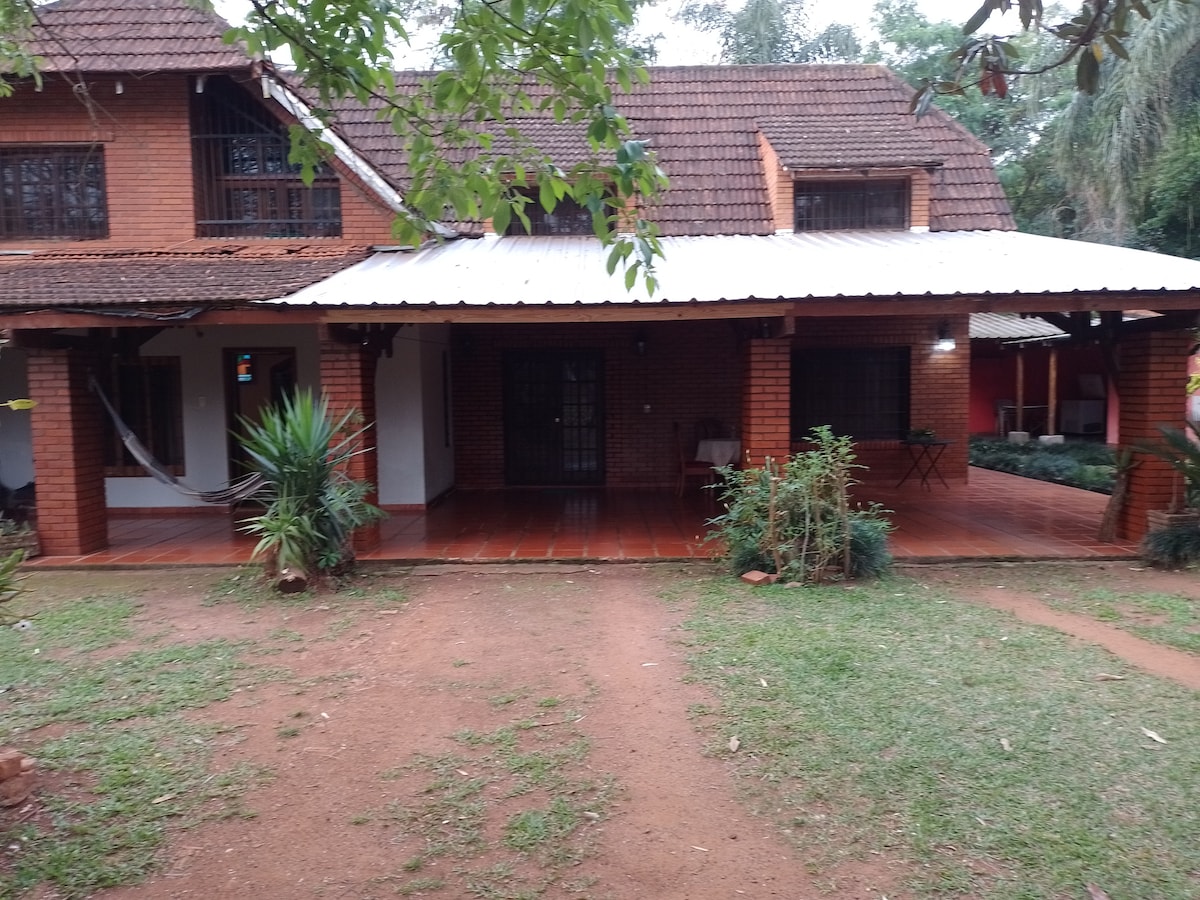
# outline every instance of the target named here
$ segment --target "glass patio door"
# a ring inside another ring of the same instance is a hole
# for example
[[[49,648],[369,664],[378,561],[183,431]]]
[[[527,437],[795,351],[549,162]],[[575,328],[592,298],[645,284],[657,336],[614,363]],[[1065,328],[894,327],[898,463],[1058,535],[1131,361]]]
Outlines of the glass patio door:
[[[604,483],[603,430],[603,357],[598,351],[522,351],[506,353],[503,366],[505,474],[507,483],[514,486],[535,485],[600,485]]]

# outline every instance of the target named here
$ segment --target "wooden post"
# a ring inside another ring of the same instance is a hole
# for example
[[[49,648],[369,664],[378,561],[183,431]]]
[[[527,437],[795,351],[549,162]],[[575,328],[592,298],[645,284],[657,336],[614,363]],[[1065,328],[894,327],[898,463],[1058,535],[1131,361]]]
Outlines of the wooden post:
[[[1015,431],[1024,432],[1024,360],[1022,348],[1018,345],[1016,362]]]
[[[1057,418],[1057,347],[1052,345],[1049,352],[1047,422],[1046,429],[1046,434],[1058,434],[1059,432],[1056,426]]]

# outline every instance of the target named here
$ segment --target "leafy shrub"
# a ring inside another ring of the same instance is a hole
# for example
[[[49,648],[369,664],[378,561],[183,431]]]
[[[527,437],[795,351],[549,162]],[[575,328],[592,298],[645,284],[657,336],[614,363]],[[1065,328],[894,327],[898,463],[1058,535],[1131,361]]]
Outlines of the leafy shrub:
[[[1111,493],[1115,478],[1116,460],[1114,450],[1106,444],[1091,442],[1067,442],[1060,444],[1042,444],[1038,442],[1019,444],[990,439],[972,439],[969,450],[971,465],[1042,480],[1051,481],[1102,493]]]
[[[851,509],[848,490],[857,482],[851,474],[858,466],[850,438],[834,436],[828,426],[812,429],[814,449],[794,454],[781,465],[769,459],[762,468],[721,469],[724,480],[719,490],[727,512],[713,519],[714,530],[710,536],[725,540],[729,565],[736,575],[755,569],[778,574],[782,579],[816,584],[835,575],[877,575],[886,570],[891,560],[885,544],[891,527],[878,506]]]
[[[1069,456],[1049,454],[1038,454],[1028,458],[1023,466],[1020,474],[1039,480],[1070,484],[1074,484],[1081,468],[1077,461]]]
[[[1171,525],[1164,529],[1150,532],[1142,539],[1141,552],[1144,558],[1152,564],[1168,568],[1180,568],[1200,562],[1200,526],[1194,523]]]

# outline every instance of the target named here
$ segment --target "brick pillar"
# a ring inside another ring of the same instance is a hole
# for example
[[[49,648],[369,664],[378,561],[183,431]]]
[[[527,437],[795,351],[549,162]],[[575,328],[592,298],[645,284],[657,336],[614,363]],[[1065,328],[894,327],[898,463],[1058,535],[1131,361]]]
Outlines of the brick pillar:
[[[376,421],[375,382],[377,357],[374,351],[358,345],[344,343],[332,339],[327,328],[322,325],[320,339],[320,378],[322,391],[328,399],[331,415],[339,417],[352,407],[361,414],[363,424],[369,426],[362,439],[366,452],[355,455],[348,464],[347,470],[352,479],[369,481],[375,488],[366,498],[371,503],[378,504],[378,462],[375,425]],[[363,552],[377,548],[381,540],[379,523],[375,523],[355,531],[353,546],[356,551]]]
[[[754,466],[761,466],[767,456],[782,461],[790,454],[791,342],[788,338],[778,339],[750,339],[748,343],[743,381],[742,432],[743,460]]]
[[[1119,445],[1125,448],[1161,443],[1160,424],[1185,428],[1187,360],[1192,338],[1188,332],[1145,332],[1120,343],[1120,367],[1117,385],[1120,409],[1119,424]],[[1118,526],[1120,536],[1129,540],[1140,540],[1147,530],[1146,514],[1149,510],[1169,508],[1173,492],[1181,488],[1171,466],[1150,454],[1136,452],[1133,457],[1136,464],[1130,473],[1127,497]]]
[[[79,556],[107,548],[107,515],[103,461],[103,413],[98,399],[87,387],[89,356],[70,351],[32,348],[28,352],[29,397],[38,404],[31,414],[31,435],[35,474],[38,530],[43,552],[47,555]]]

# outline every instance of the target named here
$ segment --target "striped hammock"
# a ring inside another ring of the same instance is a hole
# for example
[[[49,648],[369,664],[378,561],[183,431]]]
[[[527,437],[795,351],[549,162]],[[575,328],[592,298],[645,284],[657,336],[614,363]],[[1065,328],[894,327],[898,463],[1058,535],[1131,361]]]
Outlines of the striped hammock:
[[[250,473],[220,489],[203,491],[193,489],[171,474],[150,452],[122,419],[94,377],[89,375],[90,388],[100,399],[112,421],[126,449],[149,475],[183,495],[200,500],[206,503],[229,505],[245,500],[262,490],[271,483],[261,472]]]

